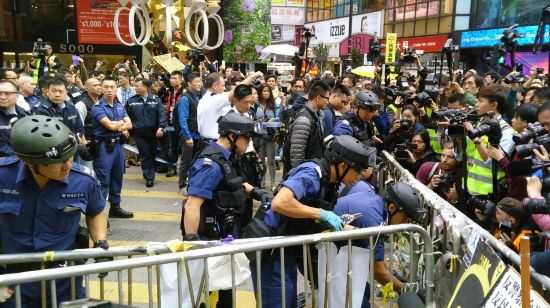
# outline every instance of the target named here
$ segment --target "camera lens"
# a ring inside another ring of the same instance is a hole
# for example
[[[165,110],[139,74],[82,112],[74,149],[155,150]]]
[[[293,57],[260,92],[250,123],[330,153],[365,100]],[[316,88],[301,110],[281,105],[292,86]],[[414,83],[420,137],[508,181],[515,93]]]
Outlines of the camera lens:
[[[547,201],[548,200],[544,199],[525,198],[523,202],[525,208],[529,214],[550,214],[550,206]]]

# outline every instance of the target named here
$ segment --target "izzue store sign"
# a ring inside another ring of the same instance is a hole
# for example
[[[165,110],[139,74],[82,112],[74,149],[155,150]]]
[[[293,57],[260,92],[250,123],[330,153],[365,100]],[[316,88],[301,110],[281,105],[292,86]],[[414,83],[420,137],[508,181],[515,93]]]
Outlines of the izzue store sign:
[[[502,37],[503,31],[507,28],[499,28],[497,29],[480,30],[470,31],[465,31],[461,33],[460,47],[464,48],[491,47],[501,42],[500,39]],[[517,39],[518,45],[531,45],[533,44],[539,27],[535,25],[533,26],[525,26],[517,27],[517,32],[525,34],[525,37]],[[548,27],[545,32],[544,43],[548,43],[550,40],[547,34],[548,32]]]

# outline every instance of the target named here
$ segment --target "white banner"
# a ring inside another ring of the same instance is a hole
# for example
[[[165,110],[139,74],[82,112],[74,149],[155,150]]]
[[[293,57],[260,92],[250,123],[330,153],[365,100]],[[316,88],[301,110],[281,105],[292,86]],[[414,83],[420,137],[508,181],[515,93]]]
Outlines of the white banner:
[[[284,25],[303,25],[305,22],[305,7],[271,7],[271,24]]]
[[[310,29],[315,32],[316,37],[311,41],[314,45],[319,43],[330,44],[334,44],[339,43],[349,35],[349,18],[347,17],[306,24],[305,27]],[[382,12],[380,11],[353,16],[352,21],[352,34],[361,33],[366,33],[372,35],[376,32],[380,37],[381,35]]]

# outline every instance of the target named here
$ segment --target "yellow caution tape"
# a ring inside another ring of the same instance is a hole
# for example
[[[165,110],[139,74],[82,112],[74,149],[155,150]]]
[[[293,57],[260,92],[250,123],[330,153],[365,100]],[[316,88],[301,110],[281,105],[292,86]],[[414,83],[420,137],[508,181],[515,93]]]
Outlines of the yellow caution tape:
[[[389,297],[390,298],[395,298],[396,296],[396,295],[393,289],[393,282],[390,282],[385,285],[384,285],[382,289],[383,299],[383,303],[386,304]]]
[[[55,260],[54,259],[55,252],[53,251],[49,251],[45,252],[45,254],[43,258],[43,262],[47,262]]]
[[[168,248],[169,248],[171,252],[178,252],[185,251],[189,249],[195,245],[193,244],[187,243],[180,240],[174,239],[176,240],[172,240],[165,243]]]

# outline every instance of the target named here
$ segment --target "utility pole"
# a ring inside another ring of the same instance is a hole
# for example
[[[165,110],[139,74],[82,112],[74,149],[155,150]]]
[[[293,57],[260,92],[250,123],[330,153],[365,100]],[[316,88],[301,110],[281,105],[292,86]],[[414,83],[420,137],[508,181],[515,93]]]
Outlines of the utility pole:
[[[352,21],[353,15],[353,0],[349,0],[349,15],[348,34],[348,64],[351,68],[352,62],[352,31],[353,19]]]

